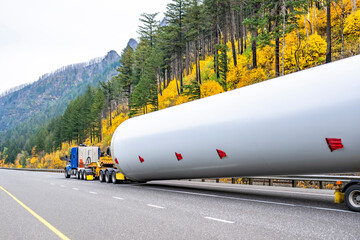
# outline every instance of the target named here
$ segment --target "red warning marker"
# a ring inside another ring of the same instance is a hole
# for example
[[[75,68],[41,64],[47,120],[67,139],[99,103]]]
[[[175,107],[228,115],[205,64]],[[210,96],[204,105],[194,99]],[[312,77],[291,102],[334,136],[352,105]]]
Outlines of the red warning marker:
[[[118,164],[118,161],[116,157],[115,159],[115,163]]]
[[[142,164],[144,161],[144,159],[140,156],[139,155],[139,159]]]
[[[326,141],[331,152],[336,151],[334,150],[340,149],[344,147],[340,138],[326,138]]]
[[[175,153],[175,154],[177,158],[178,161],[182,160],[183,158],[181,154],[176,152]]]
[[[216,150],[220,158],[221,159],[228,156],[226,154],[224,151],[217,149]]]

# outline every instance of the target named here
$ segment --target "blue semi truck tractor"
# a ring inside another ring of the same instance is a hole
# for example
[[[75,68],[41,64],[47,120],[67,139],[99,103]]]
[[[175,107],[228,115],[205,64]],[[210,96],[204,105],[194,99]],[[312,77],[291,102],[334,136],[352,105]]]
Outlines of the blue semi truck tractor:
[[[65,157],[69,164],[65,167],[64,172],[66,178],[70,178],[71,176],[75,176],[79,179],[84,180],[89,180],[98,179],[102,182],[113,183],[121,183],[126,180],[124,175],[118,171],[113,162],[111,156],[101,156],[100,148],[91,146],[82,145],[72,148],[70,153],[70,157],[67,156]]]

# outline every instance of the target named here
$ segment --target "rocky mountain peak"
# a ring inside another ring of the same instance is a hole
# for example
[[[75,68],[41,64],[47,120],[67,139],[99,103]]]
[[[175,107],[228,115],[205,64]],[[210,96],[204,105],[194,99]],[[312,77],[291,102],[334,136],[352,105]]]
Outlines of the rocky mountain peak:
[[[138,44],[136,40],[132,38],[128,41],[127,47],[128,46],[129,46],[135,51],[136,48]]]

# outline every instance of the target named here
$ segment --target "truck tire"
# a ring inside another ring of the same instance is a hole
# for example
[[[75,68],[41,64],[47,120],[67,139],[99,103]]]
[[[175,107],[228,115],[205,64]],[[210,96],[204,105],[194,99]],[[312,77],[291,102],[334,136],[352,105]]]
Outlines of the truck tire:
[[[79,171],[77,171],[77,179],[79,179],[80,181],[81,177],[81,172]]]
[[[105,180],[107,183],[111,183],[111,179],[112,181],[110,174],[109,170],[108,172],[107,170],[105,173]]]
[[[99,173],[99,180],[100,182],[104,182],[105,181],[104,172],[101,170]]]
[[[351,186],[345,191],[345,202],[348,208],[353,211],[360,212],[360,186],[359,184],[355,184]]]
[[[66,178],[70,178],[70,176],[68,172],[68,170],[66,167],[64,171],[65,177]]]
[[[81,170],[81,180],[86,180],[85,171],[83,170]]]
[[[116,178],[116,172],[114,171],[113,170],[111,174],[112,182],[113,184],[117,184],[118,182]]]

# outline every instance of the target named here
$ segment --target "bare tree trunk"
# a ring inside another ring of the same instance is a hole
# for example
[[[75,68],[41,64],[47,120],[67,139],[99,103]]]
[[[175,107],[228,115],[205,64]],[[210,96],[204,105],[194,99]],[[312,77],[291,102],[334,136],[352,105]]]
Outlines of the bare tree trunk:
[[[355,11],[356,13],[356,0],[351,0],[351,6],[353,14]]]
[[[247,38],[247,28],[244,26],[243,25],[244,31],[244,48],[246,52],[247,46],[247,40],[246,42]]]
[[[243,40],[244,36],[244,32],[243,19],[243,4],[241,1],[240,6],[240,43],[241,47],[240,52],[242,55],[244,51],[244,45],[243,47],[244,42]],[[245,41],[245,46],[246,44],[246,39]],[[245,48],[246,50],[246,45]]]
[[[308,9],[307,20],[310,26],[309,28],[311,32],[312,35],[313,33],[313,27],[310,21],[310,13],[309,0],[307,4],[308,5]]]
[[[327,46],[326,59],[326,63],[332,62],[331,61],[331,7],[330,0],[327,0],[327,4],[326,8],[327,12]]]
[[[282,1],[282,6],[283,22],[283,41],[282,58],[282,75],[286,75],[284,73],[284,63],[285,47],[286,43],[285,42],[285,38],[286,22],[286,9],[285,0]]]
[[[280,42],[278,37],[276,37],[275,42],[275,77],[281,76],[280,75],[279,66],[279,43],[280,45],[279,41]]]
[[[222,32],[223,30],[223,41],[224,45],[226,45],[228,41],[227,34],[228,36],[227,31],[227,18],[226,9],[226,5],[224,6],[223,19],[223,24],[222,28],[223,26]]]
[[[342,43],[341,48],[341,59],[345,58],[344,57],[344,15],[345,15],[344,11],[345,7],[343,3],[343,0],[341,0],[341,45]]]
[[[307,23],[306,18],[304,13],[303,18],[304,16],[304,21],[307,38],[307,41],[309,41],[309,34],[307,26]]]
[[[231,9],[231,5],[230,0],[227,0],[227,5],[229,21],[229,25],[230,37],[232,48],[232,52],[234,64],[234,66],[237,66],[236,52],[235,45],[234,37],[233,26],[233,15]]]
[[[257,30],[253,30],[252,33],[253,37],[252,42],[252,48],[253,62],[252,60],[253,64],[253,68],[257,68],[257,53],[256,55],[257,45],[256,40],[257,34]]]
[[[317,8],[315,5],[314,12],[315,16],[316,30],[318,33],[318,27],[317,14]]]
[[[187,40],[186,45],[186,56],[185,61],[186,75],[189,75],[189,71],[190,59],[190,52],[189,48],[190,48],[189,46],[190,44]]]
[[[195,44],[196,44],[196,52],[197,56],[196,60],[197,58],[196,63],[196,78],[198,83],[201,84],[201,76],[200,61],[199,51],[198,47],[199,49],[199,44],[200,40],[198,39]]]
[[[238,54],[239,53],[241,52],[240,45],[240,39],[239,34],[240,30],[239,21],[239,13],[236,9],[235,11],[235,21],[234,19],[235,23],[235,37],[238,44],[237,47]]]

